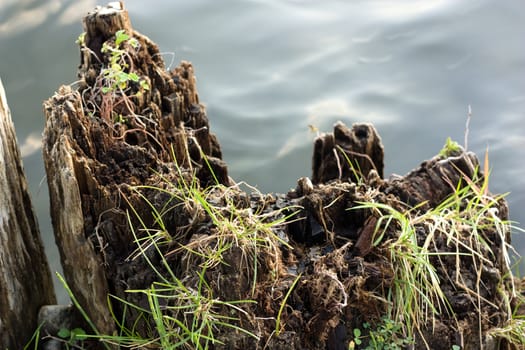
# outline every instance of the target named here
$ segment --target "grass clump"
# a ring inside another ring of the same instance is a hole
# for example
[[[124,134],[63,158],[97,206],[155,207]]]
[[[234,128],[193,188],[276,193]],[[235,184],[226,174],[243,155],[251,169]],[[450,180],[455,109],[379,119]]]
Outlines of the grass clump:
[[[396,339],[419,339],[428,346],[425,337],[426,331],[434,328],[438,319],[446,319],[455,324],[459,333],[458,306],[454,298],[460,296],[471,302],[478,314],[479,342],[483,343],[482,335],[492,323],[484,309],[510,310],[509,298],[502,297],[507,294],[516,295],[512,278],[500,276],[496,271],[511,272],[508,237],[510,233],[511,224],[501,212],[503,196],[489,196],[488,191],[488,178],[481,177],[472,179],[465,178],[459,182],[451,195],[435,208],[423,212],[417,207],[406,210],[397,203],[393,205],[374,202],[363,203],[351,209],[367,209],[379,217],[373,239],[373,245],[389,258],[394,278],[386,293],[387,314],[381,320],[391,320],[393,324],[402,326],[396,332]],[[521,333],[523,325],[519,319],[508,323],[512,330],[499,330],[493,334],[519,341],[514,335]],[[490,286],[494,281],[487,278],[497,279],[498,291],[492,290]],[[453,145],[449,145],[447,155],[456,150]]]
[[[506,324],[502,327],[498,327],[490,330],[489,334],[492,336],[501,340],[505,340],[508,344],[513,345],[517,347],[522,349],[525,345],[525,318],[522,316],[515,316],[508,320]]]
[[[121,336],[101,336],[102,340],[126,346],[147,346],[151,348],[174,349],[180,347],[194,349],[208,349],[213,345],[224,344],[214,336],[217,330],[222,327],[234,329],[251,337],[257,338],[256,335],[236,325],[239,319],[232,315],[245,312],[241,305],[254,302],[250,300],[224,301],[214,297],[212,288],[207,284],[204,276],[205,270],[197,271],[199,281],[196,288],[188,281],[192,279],[176,279],[168,283],[158,282],[153,283],[149,288],[138,290],[129,290],[128,293],[137,293],[145,295],[147,299],[147,308],[142,308],[123,299],[115,298],[119,301],[140,314],[139,318],[146,318],[152,321],[152,332],[155,336],[146,336],[126,327],[124,322],[120,322]]]
[[[120,330],[118,335],[103,335],[99,338],[105,342],[130,347],[208,349],[224,343],[224,334],[236,333],[240,338],[251,338],[258,342],[259,336],[252,326],[253,318],[248,314],[254,306],[258,283],[262,280],[276,282],[282,274],[281,249],[291,249],[285,238],[276,234],[277,228],[288,218],[279,210],[268,210],[263,202],[259,208],[247,205],[238,185],[228,187],[218,183],[203,189],[196,177],[176,166],[178,182],[169,182],[159,176],[160,186],[138,186],[132,188],[132,193],[142,200],[151,211],[152,223],[142,216],[128,200],[131,209],[128,215],[129,226],[135,239],[136,249],[129,257],[129,261],[143,260],[155,274],[155,280],[148,288],[129,289],[125,292],[137,298],[112,297],[112,304],[116,304],[126,312],[112,312]],[[181,214],[190,219],[187,224],[172,228],[166,221]],[[140,304],[128,300],[146,300]],[[146,332],[141,324],[147,324]],[[162,197],[162,203],[155,200]]]
[[[129,194],[125,196],[129,210],[127,214],[128,226],[135,245],[125,262],[151,272],[153,282],[139,288],[131,286],[122,294],[108,296],[108,307],[118,328],[116,334],[100,334],[63,279],[61,279],[72,300],[91,328],[87,334],[73,330],[62,334],[64,343],[75,348],[84,348],[84,344],[100,341],[106,347],[162,349],[210,349],[233,342],[232,335],[241,341],[256,344],[262,335],[257,327],[262,321],[254,319],[257,297],[268,284],[276,284],[283,275],[283,250],[291,249],[285,236],[277,233],[288,217],[283,212],[291,208],[273,209],[265,196],[256,193],[252,196],[258,199],[258,205],[254,205],[238,185],[226,186],[219,183],[203,188],[193,169],[183,169],[175,163],[171,181],[157,173],[157,186],[130,186]],[[292,289],[299,279],[297,277],[286,296],[275,296],[276,301],[282,300],[283,308]],[[275,323],[277,333],[282,329],[281,309]]]

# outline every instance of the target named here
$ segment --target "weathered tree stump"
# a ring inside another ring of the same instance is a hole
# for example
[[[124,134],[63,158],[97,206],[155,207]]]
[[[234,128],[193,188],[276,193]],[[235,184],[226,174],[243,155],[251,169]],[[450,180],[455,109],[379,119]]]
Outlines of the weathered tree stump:
[[[5,349],[22,349],[30,339],[37,326],[37,314],[41,306],[56,303],[51,276],[48,264],[30,197],[18,147],[15,133],[4,89],[0,79],[0,348]]]
[[[130,297],[124,290],[148,286],[155,276],[144,260],[127,262],[136,247],[134,236],[127,224],[127,213],[135,209],[147,222],[151,222],[151,209],[147,208],[140,197],[130,192],[129,185],[157,185],[160,178],[176,182],[178,177],[177,167],[188,170],[204,184],[220,183],[229,184],[226,167],[222,160],[220,147],[214,135],[210,131],[204,107],[199,103],[192,65],[185,62],[171,72],[167,72],[158,49],[149,39],[132,29],[126,10],[116,6],[98,8],[84,18],[85,40],[82,50],[78,89],[63,85],[54,96],[44,103],[46,118],[43,150],[50,195],[52,221],[66,279],[81,304],[88,307],[89,314],[99,331],[110,335],[114,329],[114,322],[107,308],[107,293],[123,298]],[[119,58],[119,63],[128,71],[136,74],[150,87],[146,89],[133,82],[124,88],[111,85],[115,82],[104,75],[104,69],[111,69],[112,52],[104,49],[104,45],[112,45],[114,50],[126,50]],[[116,48],[115,35],[121,29],[137,42],[132,46],[128,40]]]
[[[354,124],[350,130],[343,123],[339,122],[334,127],[333,133],[325,134],[320,135],[315,141],[312,162],[312,181],[314,184],[327,182],[334,179],[354,182],[358,181],[360,177],[367,177],[372,169],[382,178],[384,165],[384,151],[381,140],[374,127],[370,124]]]
[[[167,73],[156,45],[131,27],[127,12],[118,5],[98,8],[85,17],[79,80],[75,87],[62,86],[55,95],[44,103],[46,118],[43,149],[51,202],[51,215],[66,279],[77,298],[99,331],[108,334],[115,332],[115,322],[106,305],[108,294],[147,309],[148,301],[145,295],[126,291],[147,289],[168,270],[196,290],[204,278],[213,298],[221,301],[254,299],[257,303],[248,303],[231,319],[235,327],[216,326],[216,348],[329,349],[348,348],[353,329],[366,321],[377,319],[391,306],[382,294],[395,282],[394,267],[385,244],[396,239],[396,229],[385,224],[381,210],[361,207],[362,203],[380,203],[402,213],[426,212],[436,207],[456,190],[467,184],[478,186],[484,181],[476,156],[460,149],[447,156],[437,156],[406,175],[388,180],[383,180],[383,148],[380,137],[371,124],[357,124],[349,128],[340,122],[335,125],[333,134],[324,134],[315,141],[311,179],[300,178],[296,189],[286,194],[247,194],[230,181],[217,139],[212,135],[204,108],[200,105],[191,64],[184,62],[172,71]],[[488,228],[485,239],[492,248],[483,247],[485,270],[481,273],[474,268],[477,257],[458,257],[451,266],[436,258],[433,263],[443,279],[443,287],[455,315],[444,314],[433,323],[422,324],[418,330],[417,349],[426,347],[424,339],[449,349],[459,340],[475,348],[490,343],[479,331],[502,325],[509,311],[500,307],[503,298],[497,289],[505,290],[503,275],[509,272],[501,258],[508,238],[503,239]],[[243,250],[238,237],[223,230],[235,221],[220,228],[216,217],[234,218],[234,211],[242,223],[250,223],[257,214],[270,222],[287,216],[287,220],[270,234],[259,227],[256,231],[256,246]],[[202,255],[191,253],[209,250],[234,236],[235,244],[221,254],[222,262],[209,266],[198,277],[196,272],[206,264]],[[474,300],[450,275],[457,266],[467,283],[477,283],[484,299]],[[144,318],[136,323],[132,312],[125,317],[125,326],[141,334],[151,334],[152,321]],[[438,237],[429,245],[438,252],[449,253],[452,248],[444,237]],[[507,219],[506,201],[498,199],[491,214],[500,219]],[[425,242],[427,233],[425,223],[418,223],[413,240]],[[203,198],[182,198],[194,188],[206,189],[206,205]],[[110,298],[115,315],[120,319],[125,310],[123,304]],[[493,316],[484,325],[477,325],[476,312]],[[380,223],[384,237],[383,242],[373,244]],[[149,236],[152,226],[158,231],[162,246]],[[283,333],[277,332],[276,317],[280,312]],[[247,257],[255,256],[255,264],[246,264]],[[175,301],[166,301],[166,310]],[[263,244],[273,242],[270,249]]]

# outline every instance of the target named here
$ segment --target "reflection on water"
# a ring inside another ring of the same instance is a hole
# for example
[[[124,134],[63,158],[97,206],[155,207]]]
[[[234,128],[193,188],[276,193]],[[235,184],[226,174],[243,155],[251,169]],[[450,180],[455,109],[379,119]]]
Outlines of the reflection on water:
[[[0,37],[5,36],[11,36],[26,31],[33,30],[37,30],[39,26],[46,24],[52,17],[55,25],[62,26],[66,26],[78,22],[78,15],[94,8],[96,4],[96,0],[80,0],[70,1],[50,0],[46,1],[16,0],[3,0],[3,4],[0,4],[0,10],[4,15],[0,17]]]
[[[462,143],[468,104],[473,107],[469,148],[481,156],[488,146],[493,170],[491,184],[493,192],[508,192],[512,219],[525,224],[525,125],[525,52],[522,44],[525,28],[521,15],[525,9],[525,3],[519,0],[498,3],[486,0],[467,2],[433,0],[417,2],[394,1],[232,0],[157,1],[128,0],[126,4],[134,27],[158,43],[167,61],[191,60],[195,66],[201,99],[207,106],[212,128],[218,135],[233,177],[257,186],[263,191],[287,191],[298,177],[309,175],[312,141],[316,134],[311,128],[328,131],[337,119],[349,124],[358,121],[373,122],[382,136],[386,152],[386,173],[405,173],[439,151],[448,135]],[[80,20],[84,13],[95,6],[95,0],[3,0],[0,4],[0,74],[5,86],[44,238],[51,248],[53,240],[49,220],[46,185],[41,185],[44,175],[38,140],[43,128],[42,101],[52,95],[59,85],[75,81],[79,54],[74,42],[81,30]],[[516,236],[514,240],[521,253],[525,253],[525,239]],[[54,269],[59,267],[56,251],[51,250],[51,263]]]
[[[20,152],[22,157],[25,158],[30,156],[40,151],[41,149],[41,134],[36,132],[33,132],[27,136],[24,141],[19,141]]]

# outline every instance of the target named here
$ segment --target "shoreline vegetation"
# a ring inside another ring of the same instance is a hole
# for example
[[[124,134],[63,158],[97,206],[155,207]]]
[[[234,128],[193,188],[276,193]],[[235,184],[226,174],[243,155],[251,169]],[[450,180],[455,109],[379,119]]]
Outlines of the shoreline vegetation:
[[[407,174],[383,179],[383,144],[373,124],[335,125],[332,132],[319,134],[313,146],[311,177],[298,178],[297,187],[284,194],[264,194],[248,184],[231,180],[216,136],[212,133],[205,108],[200,104],[192,64],[185,62],[168,72],[155,42],[134,30],[122,2],[98,8],[83,17],[84,32],[77,40],[82,55],[76,83],[62,87],[43,104],[46,121],[43,140],[43,153],[49,189],[52,222],[64,272],[60,278],[73,306],[43,306],[55,303],[54,296],[37,300],[41,318],[37,321],[38,308],[18,310],[15,319],[31,321],[1,336],[1,346],[12,349],[176,349],[522,349],[525,345],[525,282],[512,275],[510,229],[517,229],[509,219],[505,196],[490,193],[488,154],[481,163],[476,156],[448,138],[442,150]],[[4,315],[10,303],[0,298],[0,330],[18,325]],[[47,263],[23,267],[48,278]],[[13,282],[1,283],[3,297],[16,293]],[[34,231],[24,240],[39,242],[39,234],[34,221]],[[2,189],[26,188],[22,182],[5,184]],[[33,298],[53,288],[29,290]],[[24,235],[9,227],[2,235]],[[3,252],[16,254],[16,247],[2,248]],[[5,164],[18,163],[20,159],[15,147],[15,159]],[[45,258],[42,252],[29,255],[36,259]],[[0,179],[14,177],[0,173]]]

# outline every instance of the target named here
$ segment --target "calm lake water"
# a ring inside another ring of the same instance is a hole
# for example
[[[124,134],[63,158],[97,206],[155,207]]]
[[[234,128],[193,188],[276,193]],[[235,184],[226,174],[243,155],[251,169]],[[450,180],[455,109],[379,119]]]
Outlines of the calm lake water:
[[[159,44],[168,65],[174,67],[181,59],[194,62],[201,100],[207,107],[212,129],[218,136],[233,177],[257,186],[261,191],[284,192],[295,186],[297,177],[310,175],[313,134],[307,125],[314,125],[322,131],[330,131],[334,122],[341,120],[348,124],[363,121],[374,123],[382,137],[385,148],[386,174],[404,174],[439,151],[448,136],[463,144],[468,106],[472,108],[468,147],[482,158],[488,146],[492,169],[490,189],[496,193],[511,192],[508,196],[512,220],[525,224],[525,51],[522,44],[525,33],[525,4],[522,0],[492,1],[427,0],[423,1],[269,0],[161,0],[153,1],[127,0],[126,5],[135,28]],[[60,265],[50,223],[47,189],[40,145],[44,121],[41,104],[63,84],[75,81],[79,55],[75,40],[82,31],[81,17],[99,3],[92,0],[0,0],[0,75],[7,93],[42,234],[49,252],[52,270],[60,270]],[[525,235],[516,232],[512,240],[517,250],[525,256]],[[59,298],[63,302],[66,298],[59,286]]]

